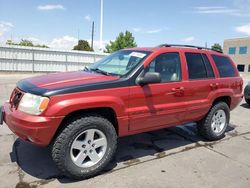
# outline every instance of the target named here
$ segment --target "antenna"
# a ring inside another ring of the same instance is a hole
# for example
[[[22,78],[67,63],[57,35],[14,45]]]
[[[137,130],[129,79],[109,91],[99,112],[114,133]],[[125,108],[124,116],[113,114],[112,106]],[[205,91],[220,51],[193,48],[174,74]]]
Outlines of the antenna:
[[[94,20],[92,23],[92,30],[91,43],[91,49],[94,50],[93,46],[94,34]]]

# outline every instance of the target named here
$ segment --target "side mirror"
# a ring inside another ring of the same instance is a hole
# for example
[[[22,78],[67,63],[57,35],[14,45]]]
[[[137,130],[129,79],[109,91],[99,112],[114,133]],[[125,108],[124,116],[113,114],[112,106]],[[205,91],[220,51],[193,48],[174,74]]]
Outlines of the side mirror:
[[[161,77],[159,73],[155,72],[147,72],[143,77],[139,77],[137,80],[137,83],[142,86],[148,84],[156,83],[160,83],[161,81]]]

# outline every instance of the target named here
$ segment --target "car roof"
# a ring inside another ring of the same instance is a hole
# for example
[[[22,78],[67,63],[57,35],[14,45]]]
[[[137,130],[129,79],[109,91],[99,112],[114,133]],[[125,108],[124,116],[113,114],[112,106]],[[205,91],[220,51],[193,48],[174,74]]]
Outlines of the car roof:
[[[184,45],[179,47],[177,46],[166,46],[148,47],[139,47],[124,49],[127,50],[135,50],[142,51],[159,52],[177,51],[191,52],[196,53],[208,53],[216,55],[225,56],[222,52],[220,52],[207,48],[203,47],[205,48],[200,47],[192,46],[187,45],[187,46]]]

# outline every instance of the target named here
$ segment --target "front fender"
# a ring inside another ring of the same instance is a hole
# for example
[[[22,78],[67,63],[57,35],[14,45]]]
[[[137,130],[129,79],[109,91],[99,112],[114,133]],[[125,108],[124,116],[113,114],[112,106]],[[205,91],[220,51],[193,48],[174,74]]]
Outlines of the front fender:
[[[60,116],[65,116],[72,112],[79,110],[95,108],[102,107],[109,107],[113,109],[118,117],[120,117],[125,116],[127,107],[128,95],[124,94],[126,93],[113,92],[113,95],[105,94],[99,95],[88,93],[81,93],[71,94],[56,96],[51,97],[49,105],[47,109],[44,113],[45,116],[51,116],[55,117]]]

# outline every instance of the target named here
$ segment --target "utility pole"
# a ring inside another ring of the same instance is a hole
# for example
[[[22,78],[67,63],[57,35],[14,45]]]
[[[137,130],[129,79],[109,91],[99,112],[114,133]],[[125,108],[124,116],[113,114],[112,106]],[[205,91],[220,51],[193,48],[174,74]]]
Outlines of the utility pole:
[[[103,52],[103,42],[102,44],[103,36],[103,0],[99,0],[101,1],[101,5],[100,18],[100,45],[99,47],[100,49],[99,48],[100,52]]]
[[[93,51],[94,48],[93,47],[94,33],[94,20],[92,23],[92,32],[91,43],[91,47]]]

